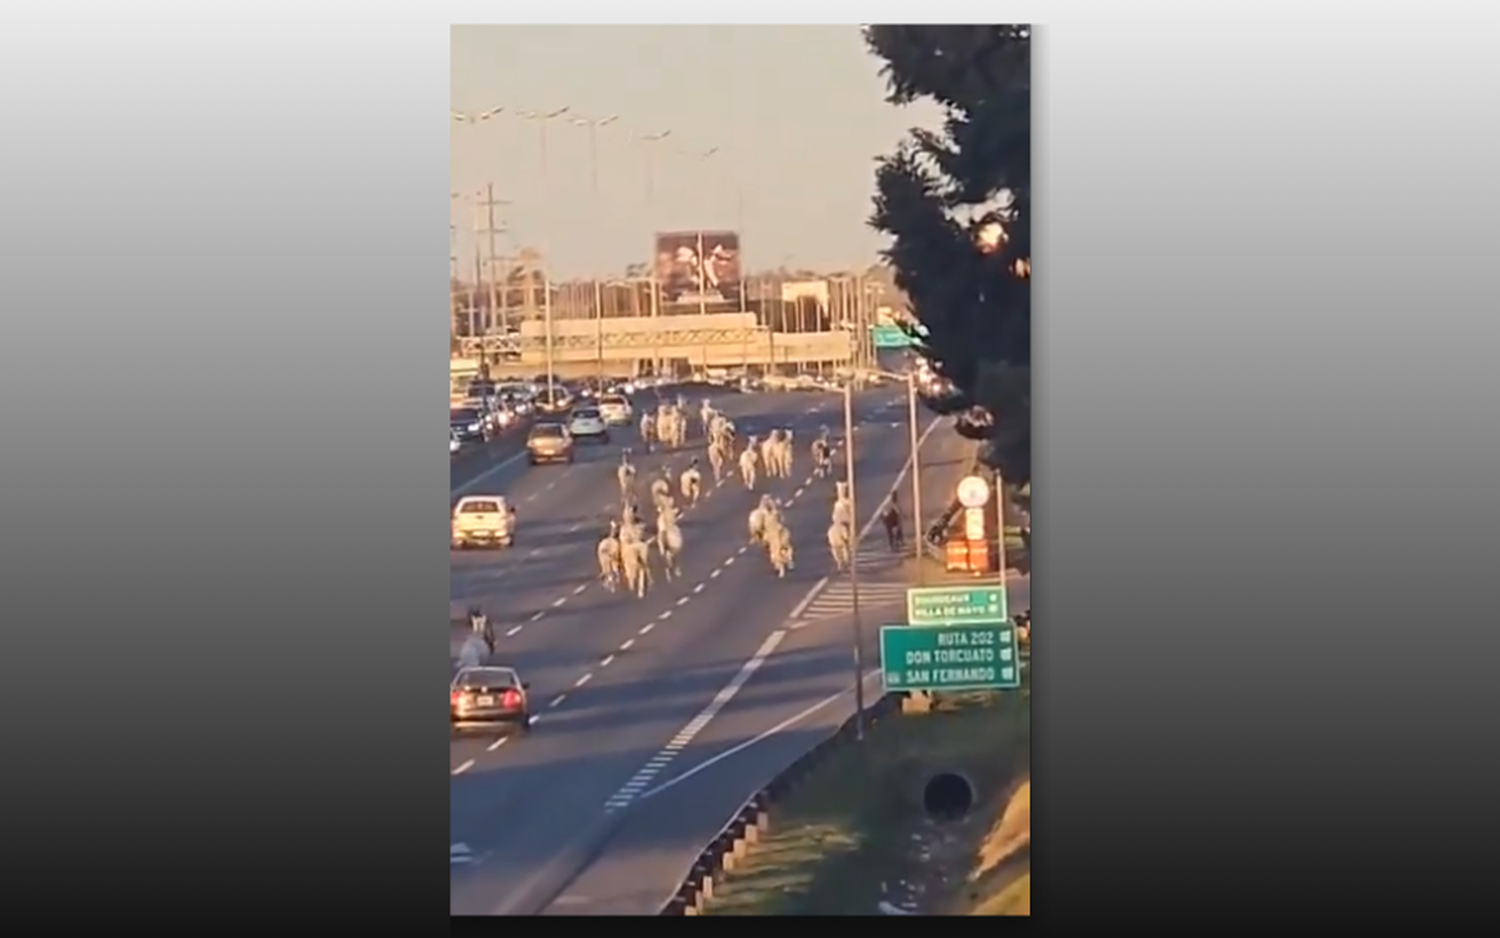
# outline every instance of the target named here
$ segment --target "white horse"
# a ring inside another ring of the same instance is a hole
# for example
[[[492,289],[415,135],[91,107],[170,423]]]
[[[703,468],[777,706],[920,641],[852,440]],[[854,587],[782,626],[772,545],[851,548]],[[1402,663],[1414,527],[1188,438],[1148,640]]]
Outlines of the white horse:
[[[788,570],[794,569],[794,553],[791,535],[788,529],[778,521],[767,526],[766,539],[769,559],[779,578],[783,578]]]
[[[761,505],[758,505],[749,512],[747,520],[747,530],[750,543],[763,543],[767,525],[767,513]]]
[[[607,535],[598,542],[596,553],[599,569],[600,583],[611,592],[616,591],[620,578],[622,548],[620,539],[612,535]]]
[[[794,447],[793,430],[785,429],[778,446],[777,453],[779,475],[783,478],[790,478],[793,470],[795,452]]]
[[[780,440],[781,430],[773,429],[759,445],[759,457],[761,465],[769,478],[777,475],[778,464],[776,456]]]
[[[716,439],[709,445],[708,456],[710,465],[716,484],[722,480],[728,451],[727,445],[721,439]]]
[[[488,649],[482,637],[476,634],[471,633],[462,644],[458,656],[457,663],[460,668],[477,667],[482,665],[488,653]]]
[[[837,570],[841,572],[849,568],[851,560],[851,536],[848,526],[835,522],[827,530],[827,541]]]
[[[667,507],[662,512],[658,520],[656,542],[658,550],[662,558],[666,577],[669,581],[682,573],[679,562],[683,547],[682,533],[677,523],[677,513],[674,507]]]
[[[647,452],[651,452],[653,443],[657,435],[656,419],[651,412],[647,411],[642,416],[639,423],[639,437]]]
[[[752,440],[751,445],[740,454],[739,461],[740,474],[744,485],[747,490],[753,490],[756,482],[757,458],[757,452]]]
[[[839,499],[834,502],[830,520],[833,524],[842,525],[846,527],[852,526],[853,520],[852,506],[848,500],[844,499]]]
[[[635,592],[638,598],[644,598],[651,581],[648,546],[643,540],[637,539],[622,543],[622,570],[626,589]]]
[[[680,488],[683,499],[691,506],[697,504],[701,496],[702,486],[702,479],[701,474],[695,466],[691,466],[682,472],[680,479]]]
[[[671,497],[671,483],[667,477],[657,477],[651,481],[650,490],[652,502],[659,509],[662,504]]]

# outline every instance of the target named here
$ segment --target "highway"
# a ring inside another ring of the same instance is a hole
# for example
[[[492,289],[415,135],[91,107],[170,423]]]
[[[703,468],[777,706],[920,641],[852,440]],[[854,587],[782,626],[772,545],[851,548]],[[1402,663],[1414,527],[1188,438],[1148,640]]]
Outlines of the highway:
[[[595,581],[594,547],[618,501],[614,472],[622,445],[632,446],[642,486],[665,463],[679,472],[695,454],[707,469],[696,419],[688,448],[680,453],[645,455],[628,430],[608,446],[581,447],[575,465],[530,467],[509,439],[454,460],[453,495],[498,491],[518,508],[517,543],[510,550],[452,555],[451,599],[458,607],[479,602],[496,622],[500,655],[528,680],[538,721],[528,736],[455,739],[450,752],[451,913],[455,914],[651,911],[670,893],[684,850],[696,851],[715,826],[760,781],[735,771],[738,755],[699,767],[848,686],[851,668],[835,584],[821,584],[830,567],[824,537],[833,490],[832,481],[811,481],[807,445],[822,424],[841,432],[841,396],[826,393],[726,394],[714,399],[746,435],[781,427],[795,431],[797,456],[791,480],[762,480],[751,494],[733,477],[684,514],[683,577],[668,583],[659,568],[646,598],[608,594]],[[866,391],[856,397],[860,513],[868,518],[896,482],[908,454],[904,388]],[[766,490],[783,500],[797,545],[797,570],[778,581],[762,551],[746,546],[746,515]],[[900,598],[875,575],[866,601],[874,607]],[[676,802],[691,807],[662,824],[641,823]],[[643,798],[654,786],[692,772],[670,795]],[[795,747],[796,731],[766,740],[764,747]],[[658,841],[664,846],[660,862],[642,863]],[[829,705],[807,719],[833,718],[839,708]],[[871,571],[892,560],[872,555]]]

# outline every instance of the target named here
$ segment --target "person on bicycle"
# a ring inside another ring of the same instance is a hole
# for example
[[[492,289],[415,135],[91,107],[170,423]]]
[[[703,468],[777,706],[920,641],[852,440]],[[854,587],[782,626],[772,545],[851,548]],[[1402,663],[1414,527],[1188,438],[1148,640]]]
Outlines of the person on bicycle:
[[[902,517],[896,493],[892,492],[886,507],[881,514],[881,521],[886,530],[889,546],[892,551],[900,550],[904,545],[904,536],[902,528]]]

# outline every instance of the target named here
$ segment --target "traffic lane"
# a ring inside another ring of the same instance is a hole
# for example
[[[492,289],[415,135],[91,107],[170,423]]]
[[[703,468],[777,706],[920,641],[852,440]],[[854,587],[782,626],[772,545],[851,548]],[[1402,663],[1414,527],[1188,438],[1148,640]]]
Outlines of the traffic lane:
[[[464,580],[468,593],[463,600],[485,607],[495,623],[498,656],[518,668],[531,687],[537,707],[556,708],[589,672],[595,662],[625,651],[703,593],[712,582],[715,568],[744,544],[744,521],[760,492],[750,493],[733,484],[715,488],[699,505],[685,513],[682,526],[687,551],[681,562],[682,574],[669,582],[657,566],[653,585],[643,600],[623,593],[609,593],[596,583],[593,555],[596,531],[575,535],[576,523],[564,529],[555,552],[548,554],[545,544],[529,549],[542,555],[523,562],[516,574],[504,569],[487,581]],[[460,740],[451,747],[449,771],[466,772],[493,750],[486,744]],[[789,495],[792,482],[779,482],[761,489]],[[511,575],[508,587],[502,576]]]
[[[460,488],[486,473],[506,464],[524,451],[528,422],[523,420],[516,425],[505,429],[499,437],[485,443],[465,444],[459,453],[450,457],[450,491]]]
[[[743,535],[737,535],[723,554],[709,550],[710,566],[705,577],[699,567],[691,591],[675,600],[664,618],[648,619],[620,645],[606,651],[584,687],[572,693],[569,706],[552,719],[554,732],[614,730],[625,716],[636,722],[666,717],[663,728],[672,735],[719,693],[773,630],[779,627],[833,568],[821,535],[826,526],[825,506],[808,491],[787,506],[788,524],[800,546],[798,567],[785,578],[775,577],[761,548],[745,545]],[[861,485],[871,494],[869,519],[879,502],[874,493],[892,488],[904,463],[898,436],[869,441],[871,468]],[[731,698],[727,706],[754,706],[752,696]],[[694,748],[675,757],[683,762],[704,758]],[[768,662],[785,653],[777,649]],[[738,695],[747,695],[748,684]]]
[[[768,631],[787,616],[830,567],[826,553],[811,552],[786,579],[775,577],[760,548],[750,548],[736,531],[728,540],[693,552],[700,555],[680,583],[693,585],[638,615],[624,632],[616,625],[587,627],[592,634],[609,637],[603,648],[593,645],[594,660],[580,660],[575,648],[560,640],[533,653],[526,674],[550,657],[547,681],[565,695],[557,712],[547,711],[545,719],[549,734],[588,736],[594,733],[638,732],[664,743],[723,689],[764,640]],[[823,507],[805,496],[788,504],[788,524],[796,531],[822,530]],[[892,470],[871,473],[872,484],[893,485],[899,461]],[[562,635],[561,623],[536,634]],[[872,445],[878,456],[892,455]],[[694,753],[682,752],[682,758],[697,758]]]
[[[540,511],[559,520],[529,525],[518,514],[517,538],[530,546],[488,554],[462,553],[455,556],[452,595],[456,603],[481,605],[495,622],[501,657],[518,667],[532,686],[535,703],[558,701],[568,693],[568,682],[584,676],[580,669],[594,655],[606,656],[614,641],[629,642],[631,635],[621,635],[622,628],[646,629],[670,614],[684,594],[660,576],[645,601],[607,594],[593,582],[595,539],[587,518],[578,513],[592,492],[613,481],[576,471],[592,462],[588,459],[565,469],[537,492],[548,497]],[[743,535],[744,520],[760,492],[768,491],[786,501],[792,494],[794,480],[767,480],[749,494],[733,483],[719,489],[728,497],[707,500],[684,517],[684,535],[690,549],[684,563],[682,584],[693,578],[696,566],[718,555],[711,545],[717,537],[727,549]],[[450,772],[460,774],[474,768],[496,749],[488,740],[458,739],[450,749]],[[800,554],[819,546],[822,527],[815,523],[791,522]],[[669,453],[647,458],[639,466],[646,470],[678,455]],[[640,627],[615,624],[616,616],[647,617]],[[747,410],[764,412],[764,401],[749,401]],[[867,473],[859,487],[882,484]],[[793,416],[771,413],[783,423],[797,423]],[[879,454],[871,451],[860,460],[872,460]],[[694,587],[703,589],[707,581],[701,580]],[[535,474],[526,481],[538,485]]]
[[[542,724],[533,733],[505,744],[506,762],[453,779],[450,788],[450,844],[464,844],[474,862],[450,867],[450,910],[453,915],[525,914],[535,910],[524,907],[536,876],[575,845],[585,844],[606,819],[597,809],[601,779],[617,777],[649,754],[622,739],[599,735],[586,747],[578,747],[576,738],[551,738]]]
[[[490,766],[471,769],[454,781],[450,832],[453,841],[464,843],[482,861],[455,868],[451,903],[456,915],[462,912],[525,911],[527,890],[547,891],[546,882],[527,878],[550,875],[562,882],[574,872],[565,862],[570,853],[582,855],[606,822],[601,806],[649,756],[724,684],[724,672],[743,666],[741,661],[714,663],[665,684],[653,668],[618,701],[590,701],[595,682],[573,680],[574,698],[585,702],[544,710],[532,733],[514,743],[501,743],[496,750],[507,758]],[[689,604],[675,601],[635,631],[637,635],[671,627],[671,618]],[[744,589],[723,589],[721,602],[706,615],[716,621],[743,605]],[[602,685],[609,683],[606,671],[613,659],[632,660],[629,647],[618,649],[593,665]],[[751,592],[760,587],[768,573],[747,573],[741,577]],[[716,597],[700,578],[703,591],[686,593],[692,603]],[[538,650],[521,669],[528,678],[539,666]],[[602,702],[614,711],[601,721],[596,705]],[[564,649],[567,642],[546,642],[552,650]],[[546,635],[557,636],[562,628],[556,621]],[[698,647],[713,649],[712,636]],[[563,857],[560,867],[546,861]],[[528,771],[510,772],[513,765]]]
[[[753,793],[832,733],[854,712],[851,616],[784,633],[784,640],[694,738],[686,757],[678,759],[619,809],[622,818],[592,859],[547,908],[547,914],[654,915],[668,901],[703,848]],[[870,701],[878,694],[878,620],[864,624],[866,690]]]
[[[559,586],[559,582],[539,582],[529,575],[535,571],[534,562],[548,560],[547,554],[566,555],[570,578],[573,562],[592,572],[597,535],[619,511],[615,475],[621,443],[604,446],[580,445],[576,463],[570,466],[543,466],[519,476],[511,485],[495,484],[492,491],[504,494],[517,510],[517,543],[511,548],[487,552],[454,552],[451,556],[453,602],[500,602],[522,606],[528,605],[512,591],[515,579],[527,579],[527,593],[537,593],[537,586]],[[676,475],[694,457],[702,461],[703,439],[691,439],[683,450],[636,454],[632,459],[637,469],[638,489],[643,489],[669,465]],[[777,400],[736,399],[735,414],[749,421],[806,428],[810,415],[776,410]],[[761,483],[773,493],[782,496],[779,479]],[[527,616],[536,610],[527,607]]]

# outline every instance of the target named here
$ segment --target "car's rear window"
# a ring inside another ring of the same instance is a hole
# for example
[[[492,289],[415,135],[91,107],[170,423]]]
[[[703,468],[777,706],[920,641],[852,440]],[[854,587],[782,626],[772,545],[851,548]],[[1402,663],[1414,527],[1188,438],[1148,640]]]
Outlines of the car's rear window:
[[[450,410],[450,422],[473,421],[480,419],[480,413],[478,409],[473,408],[458,409]]]
[[[499,513],[501,510],[499,503],[491,500],[484,500],[482,501],[467,501],[461,504],[459,509],[460,513],[467,514],[486,514]]]
[[[555,438],[563,436],[563,429],[560,425],[552,424],[539,424],[534,427],[530,434],[532,438]]]
[[[508,669],[490,668],[482,668],[467,670],[460,678],[460,686],[467,688],[510,688],[517,686],[516,676],[514,672]]]
[[[596,409],[579,409],[574,411],[573,415],[574,419],[580,419],[591,420],[600,418],[600,412]]]
[[[615,395],[609,395],[601,398],[601,404],[612,406],[622,406],[628,403],[623,396]]]

